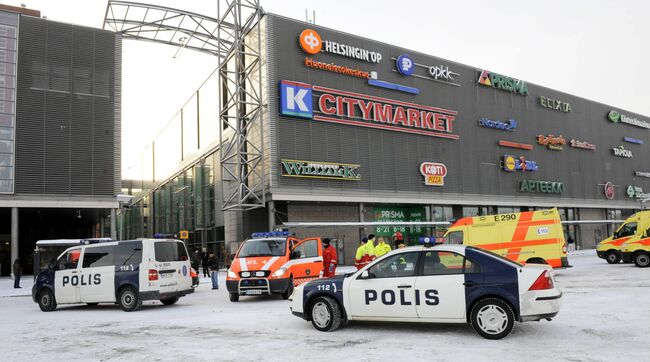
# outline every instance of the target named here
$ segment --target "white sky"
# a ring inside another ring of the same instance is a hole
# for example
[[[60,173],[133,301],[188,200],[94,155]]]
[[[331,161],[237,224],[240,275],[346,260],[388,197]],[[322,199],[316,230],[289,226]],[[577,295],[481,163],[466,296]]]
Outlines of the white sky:
[[[468,65],[487,69],[640,114],[650,115],[650,20],[650,2],[640,0],[598,1],[578,0],[515,1],[449,0],[445,1],[387,0],[262,0],[262,7],[269,12],[305,21],[305,9],[316,10],[316,24],[440,57]],[[141,151],[180,108],[217,65],[216,58],[186,50],[176,59],[172,58],[177,48],[136,41],[123,41],[122,115],[123,161],[123,176],[129,177],[129,167],[140,160]],[[39,10],[51,20],[102,28],[107,0],[23,0],[27,7]],[[177,8],[217,17],[216,0],[137,0],[142,2]],[[0,0],[4,4],[19,6],[22,1]]]

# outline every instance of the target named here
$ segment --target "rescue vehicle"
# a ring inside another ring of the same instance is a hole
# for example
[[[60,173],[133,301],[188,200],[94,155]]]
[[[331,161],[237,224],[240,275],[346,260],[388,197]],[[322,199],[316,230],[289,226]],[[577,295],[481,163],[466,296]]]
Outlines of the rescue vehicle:
[[[323,269],[323,252],[321,239],[317,237],[312,237],[301,240],[292,236],[287,232],[267,232],[263,233],[255,233],[240,246],[227,272],[226,284],[231,302],[238,302],[240,295],[281,294],[285,300],[293,293],[294,286],[319,277]]]
[[[515,322],[550,320],[558,314],[561,303],[562,292],[556,287],[552,269],[549,265],[531,264],[523,265],[488,251],[470,246],[442,244],[432,246],[426,244],[395,250],[378,259],[356,272],[308,282],[297,287],[290,298],[290,309],[293,314],[308,321],[319,331],[333,331],[345,322],[354,320],[441,323],[470,323],[478,334],[489,339],[500,339],[509,334]]]
[[[597,247],[597,256],[604,259],[610,264],[618,264],[622,259],[621,252],[621,248],[624,243],[630,244],[639,241],[646,236],[650,227],[650,210],[638,212],[626,219],[620,227],[615,231],[613,235],[601,241]],[[632,255],[629,255],[629,258],[622,260],[625,262],[632,262]],[[636,255],[642,255],[641,253]]]
[[[445,235],[449,244],[460,244],[472,246],[491,251],[509,259],[521,263],[530,263],[547,264],[555,268],[568,267],[567,248],[559,213],[556,207],[552,209],[461,218],[449,227]]]
[[[36,276],[32,292],[33,299],[39,306],[41,310],[46,312],[55,310],[59,304],[86,303],[90,305],[101,303],[118,303],[123,310],[128,312],[138,310],[144,300],[158,300],[167,305],[174,304],[183,296],[193,292],[188,254],[184,242],[177,240],[151,239],[139,240],[95,242],[80,239],[80,244],[66,249],[55,262],[50,262],[47,267]]]

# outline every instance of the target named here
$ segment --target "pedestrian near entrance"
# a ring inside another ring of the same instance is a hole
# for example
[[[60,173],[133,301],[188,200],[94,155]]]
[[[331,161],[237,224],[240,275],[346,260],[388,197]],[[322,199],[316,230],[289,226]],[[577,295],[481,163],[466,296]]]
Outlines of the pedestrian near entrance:
[[[199,251],[197,248],[192,255],[191,260],[191,265],[197,272],[198,274],[199,270],[199,267],[201,263],[201,256],[199,255]]]
[[[16,259],[13,264],[14,284],[14,288],[21,288],[20,285],[20,279],[23,271],[22,266],[19,259]]]
[[[393,234],[393,238],[394,248],[396,249],[398,248],[400,243],[403,244],[404,244],[403,236],[401,232],[398,231]]]
[[[325,237],[322,241],[324,250],[323,251],[323,277],[326,278],[335,276],[336,269],[337,263],[337,255],[336,248],[330,245],[330,239]]]
[[[567,239],[568,249],[568,251],[575,251],[575,242],[573,238],[569,235]]]
[[[373,234],[369,234],[368,238],[368,242],[366,243],[367,257],[367,263],[369,263],[375,259],[376,258],[375,249],[375,243],[374,245],[375,239],[374,241],[375,235]]]
[[[366,245],[368,241],[368,237],[363,237],[361,240],[359,247],[357,249],[355,257],[355,266],[358,270],[362,268],[369,263],[368,262],[368,261]]]
[[[378,258],[386,254],[391,251],[391,247],[387,244],[385,243],[383,238],[381,237],[379,238],[378,239],[378,243],[376,247],[375,248],[375,256]]]
[[[219,289],[218,284],[218,280],[219,262],[217,256],[213,253],[209,253],[209,256],[207,260],[207,265],[211,273],[212,289]]]
[[[203,273],[204,277],[210,277],[210,275],[208,263],[209,255],[206,248],[203,248],[201,256],[201,262],[203,270]]]

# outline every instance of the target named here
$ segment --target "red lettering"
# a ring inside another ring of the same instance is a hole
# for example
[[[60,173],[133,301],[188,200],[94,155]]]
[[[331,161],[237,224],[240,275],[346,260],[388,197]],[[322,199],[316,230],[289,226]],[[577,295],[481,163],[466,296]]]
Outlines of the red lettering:
[[[432,119],[434,115],[432,112],[424,111],[422,111],[423,116],[421,117],[422,123],[422,128],[425,128],[430,130],[434,128],[433,124]]]
[[[388,122],[392,120],[392,105],[387,104],[383,105],[379,103],[375,103],[374,108],[374,120],[377,122],[384,123]]]
[[[362,101],[364,100],[359,100],[358,103],[362,114],[362,118],[365,120],[369,120],[371,119],[370,114],[372,110],[374,104],[375,103],[370,101],[366,102]]]
[[[447,127],[446,126],[446,120],[445,115],[436,113],[434,117],[435,118],[434,122],[434,126],[433,129],[439,131],[446,131]]]
[[[337,107],[336,105],[337,111],[337,115],[339,116],[343,116],[343,97],[337,96],[336,99]]]
[[[399,122],[400,123],[405,126],[408,126],[405,112],[403,108],[399,106],[395,108],[394,117],[392,121],[396,126]]]
[[[330,106],[329,107],[328,103],[335,103],[335,98],[333,95],[327,94],[322,94],[319,99],[319,105],[320,111],[324,114],[328,115],[332,115],[336,113],[336,107]]]
[[[358,103],[360,101],[359,100],[351,98],[343,98],[343,102],[347,104],[347,116],[350,117],[354,117],[355,115],[355,109],[354,105]]]
[[[453,121],[455,120],[455,116],[448,115],[446,116],[447,120],[447,127],[446,127],[447,132],[453,132]]]
[[[414,127],[420,127],[420,114],[418,110],[414,109],[408,109],[408,120],[409,126]]]

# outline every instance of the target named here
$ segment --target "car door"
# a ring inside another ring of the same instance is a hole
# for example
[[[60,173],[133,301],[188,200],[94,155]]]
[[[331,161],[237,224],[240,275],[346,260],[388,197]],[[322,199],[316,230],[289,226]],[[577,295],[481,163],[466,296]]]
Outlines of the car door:
[[[356,275],[349,283],[346,293],[349,297],[350,315],[353,319],[382,319],[417,318],[416,310],[415,285],[418,260],[420,253],[416,251],[390,255],[372,264],[361,273]],[[364,278],[365,270],[369,274]]]
[[[111,302],[115,301],[115,245],[109,246],[85,247],[80,274],[80,285],[79,289],[81,301],[86,303],[101,302]]]
[[[422,252],[421,271],[415,282],[415,290],[419,295],[416,309],[418,318],[423,318],[439,320],[456,319],[461,319],[465,318],[466,303],[465,298],[464,256],[450,251],[427,250]]]
[[[80,303],[79,284],[79,263],[81,256],[82,248],[75,248],[65,252],[57,261],[55,275],[55,285],[54,289],[56,302],[60,304],[73,303]]]
[[[320,238],[308,238],[300,241],[299,243],[295,244],[290,254],[291,258],[290,262],[291,264],[289,268],[297,284],[306,279],[319,277],[323,267],[322,248],[322,244]]]

